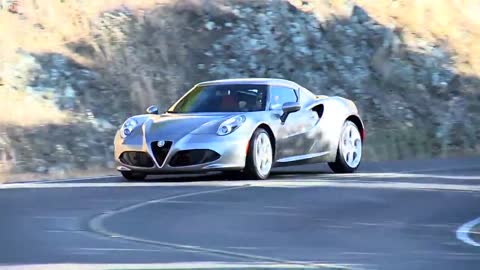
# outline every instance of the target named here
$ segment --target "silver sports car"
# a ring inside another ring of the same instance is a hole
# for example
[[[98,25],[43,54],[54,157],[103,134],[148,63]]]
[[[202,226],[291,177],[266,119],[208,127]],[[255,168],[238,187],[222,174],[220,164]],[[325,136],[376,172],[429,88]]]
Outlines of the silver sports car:
[[[356,106],[351,100],[335,96],[320,96],[289,80],[257,78],[255,79],[233,79],[202,82],[196,85],[171,106],[165,113],[160,114],[155,106],[150,106],[147,110],[147,114],[137,115],[127,119],[116,134],[114,153],[118,171],[128,180],[142,179],[151,174],[184,173],[195,173],[207,171],[220,171],[249,179],[266,179],[273,167],[308,163],[327,162],[333,171],[339,173],[350,173],[355,171],[361,162],[363,141],[365,137],[365,130]]]

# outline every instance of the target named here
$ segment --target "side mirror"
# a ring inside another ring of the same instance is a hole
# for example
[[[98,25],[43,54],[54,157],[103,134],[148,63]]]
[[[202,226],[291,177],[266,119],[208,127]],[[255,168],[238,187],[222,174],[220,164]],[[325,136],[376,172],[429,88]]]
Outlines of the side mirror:
[[[282,105],[282,109],[283,113],[281,117],[280,118],[283,124],[285,122],[289,114],[295,112],[299,111],[301,108],[301,107],[300,103],[296,102],[287,102]]]
[[[158,114],[158,108],[154,105],[152,105],[150,106],[146,109],[146,111],[149,115],[150,114]]]

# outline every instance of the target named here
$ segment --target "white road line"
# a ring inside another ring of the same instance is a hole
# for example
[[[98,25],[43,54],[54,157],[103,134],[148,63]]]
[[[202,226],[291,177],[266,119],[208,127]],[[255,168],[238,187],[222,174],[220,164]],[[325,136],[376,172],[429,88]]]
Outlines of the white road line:
[[[321,225],[319,226],[327,228],[340,229],[352,229],[352,226],[344,225]]]
[[[458,239],[469,245],[480,247],[480,243],[477,242],[473,240],[470,236],[474,227],[480,225],[480,217],[476,219],[475,219],[464,224],[457,229],[456,234],[457,239]]]
[[[449,175],[427,174],[405,173],[353,173],[355,174],[350,174],[328,175],[337,178],[354,178],[360,180],[363,178],[383,178],[381,179],[388,178],[433,178],[440,179],[463,180],[480,180],[480,175],[474,176]]]
[[[285,217],[302,216],[302,214],[296,213],[277,212],[258,211],[237,211],[236,214],[241,215],[245,215],[264,216],[283,216]]]
[[[158,249],[160,248],[154,249],[148,249],[130,248],[92,248],[84,247],[82,248],[73,248],[73,250],[77,250],[96,251],[119,251],[132,252],[130,251],[139,252],[165,252],[165,249]]]
[[[176,270],[191,269],[250,269],[254,268],[269,269],[314,269],[318,267],[314,266],[308,266],[263,262],[244,262],[240,263],[222,262],[178,262],[176,263],[164,263],[142,264],[66,264],[52,264],[44,265],[40,264],[34,265],[20,265],[0,267],[3,270],[22,270],[26,269],[33,270],[55,269],[59,270],[76,269],[86,270],[125,269],[125,270],[130,269],[172,269]],[[315,261],[310,263],[314,265]]]
[[[264,247],[260,248],[261,247],[237,247],[233,246],[231,247],[225,247],[228,249],[232,249],[247,250],[258,250],[265,249]]]
[[[34,183],[8,184],[0,185],[0,189],[40,189],[73,188],[122,188],[145,187],[179,187],[183,186],[224,187],[239,187],[247,185],[252,187],[293,188],[316,187],[360,188],[367,189],[394,189],[417,190],[437,190],[460,191],[480,191],[480,185],[430,183],[400,182],[372,181],[365,181],[357,180],[353,181],[339,180],[300,179],[298,180],[279,180],[257,181],[216,181],[194,182],[184,182],[180,183],[162,182],[116,183]]]
[[[222,202],[216,202],[198,201],[189,201],[177,200],[174,200],[170,201],[166,201],[161,203],[168,204],[187,204],[204,205],[222,205],[222,206],[226,203]]]
[[[34,216],[31,218],[38,219],[65,219],[69,220],[78,219],[78,217],[73,217],[57,216]]]
[[[396,189],[419,190],[441,190],[464,191],[480,191],[480,185],[447,184],[427,183],[397,182],[389,182],[381,181],[383,182],[355,181],[348,182],[340,180],[332,180],[326,181],[315,179],[301,179],[303,180],[287,181],[282,182],[276,181],[263,181],[251,184],[252,187],[260,186],[263,187],[280,187],[289,188],[312,187],[325,187],[354,188],[377,189]]]
[[[279,209],[283,209],[290,210],[295,209],[295,207],[279,206],[264,206],[264,208]]]
[[[136,182],[128,183],[124,182],[92,183],[85,183],[16,183],[6,184],[0,185],[0,189],[21,189],[36,188],[34,189],[43,188],[90,188],[113,187],[144,187],[167,186],[219,186],[214,184],[217,182],[186,182],[182,183],[172,182]]]
[[[242,186],[196,192],[182,194],[148,201],[131,205],[114,211],[107,212],[95,217],[89,222],[89,226],[92,231],[108,237],[114,236],[123,240],[137,242],[157,246],[168,247],[187,252],[196,252],[223,257],[251,259],[251,260],[292,265],[306,266],[327,267],[335,269],[349,269],[351,268],[344,265],[332,264],[317,264],[313,265],[276,258],[256,255],[216,249],[208,248],[197,246],[172,243],[147,239],[124,235],[111,231],[105,227],[104,222],[107,219],[117,215],[126,213],[131,211],[148,205],[177,199],[205,194],[214,193],[238,189],[246,188],[250,185],[244,185]]]
[[[85,231],[79,230],[67,230],[63,229],[55,230],[50,229],[48,230],[44,230],[44,232],[51,233],[70,233],[68,234],[73,233],[86,233]]]
[[[480,169],[480,166],[478,165],[470,165],[466,166],[445,167],[437,168],[428,168],[424,169],[408,170],[403,170],[397,172],[399,173],[410,173],[429,172],[439,172],[444,171],[459,170],[463,170]]]
[[[359,255],[376,256],[384,256],[388,253],[372,252],[341,252],[342,254],[349,255]]]

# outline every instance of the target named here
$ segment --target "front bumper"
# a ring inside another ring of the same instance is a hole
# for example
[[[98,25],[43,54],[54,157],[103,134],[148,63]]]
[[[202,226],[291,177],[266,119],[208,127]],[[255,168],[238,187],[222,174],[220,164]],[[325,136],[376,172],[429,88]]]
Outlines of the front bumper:
[[[166,151],[160,152],[155,147],[156,142],[161,138],[151,138],[147,141],[145,138],[130,140],[121,138],[117,131],[115,139],[114,155],[118,171],[135,171],[155,174],[170,173],[193,173],[209,171],[240,170],[245,167],[246,153],[249,139],[231,134],[225,136],[221,136],[209,134],[189,134],[177,140],[179,141],[165,139],[166,143],[171,142],[171,146]],[[215,160],[187,166],[172,166],[172,159],[181,151],[199,149],[209,150],[219,154],[214,156]],[[121,158],[122,154],[131,151],[145,153],[151,159],[151,163],[145,163],[140,166],[133,166]]]

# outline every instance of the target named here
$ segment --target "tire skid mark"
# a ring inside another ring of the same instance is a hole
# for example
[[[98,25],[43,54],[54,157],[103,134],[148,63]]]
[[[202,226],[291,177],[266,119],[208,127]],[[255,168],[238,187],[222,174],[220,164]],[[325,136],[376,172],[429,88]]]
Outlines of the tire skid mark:
[[[104,224],[105,220],[117,215],[126,213],[145,206],[157,203],[168,202],[166,201],[206,194],[222,192],[226,191],[249,188],[251,185],[240,186],[186,193],[137,203],[129,206],[103,213],[91,219],[88,225],[91,231],[106,237],[114,238],[156,246],[167,247],[177,250],[188,252],[201,253],[223,257],[238,259],[248,259],[261,262],[280,263],[296,266],[302,266],[310,268],[348,269],[363,269],[356,265],[350,265],[330,264],[322,263],[316,264],[288,260],[251,254],[230,251],[217,249],[206,248],[199,246],[172,243],[141,238],[119,234],[109,230]]]
[[[457,229],[456,234],[457,239],[469,245],[477,247],[480,247],[480,243],[477,242],[470,237],[470,236],[473,232],[474,227],[480,225],[480,217],[479,217],[464,224]]]

